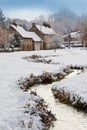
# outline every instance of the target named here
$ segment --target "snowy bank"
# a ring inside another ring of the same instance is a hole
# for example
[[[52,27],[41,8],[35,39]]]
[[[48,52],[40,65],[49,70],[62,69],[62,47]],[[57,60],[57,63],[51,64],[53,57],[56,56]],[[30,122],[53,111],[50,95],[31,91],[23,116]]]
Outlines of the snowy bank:
[[[32,95],[28,93],[25,93],[18,88],[17,84],[17,80],[21,78],[22,76],[25,77],[30,73],[33,72],[36,76],[38,73],[42,73],[42,72],[46,67],[47,66],[41,68],[40,70],[40,65],[39,67],[35,64],[31,63],[31,64],[24,60],[23,61],[23,57],[30,54],[29,52],[16,52],[12,53],[0,53],[0,130],[11,130],[15,129],[16,130],[22,130],[22,129],[26,130],[30,128],[27,128],[31,126],[33,130],[38,130],[38,129],[42,130],[45,126],[41,120],[41,116],[40,116],[38,111],[36,109],[37,101],[41,100],[41,98],[37,96]],[[28,114],[24,112],[28,109],[23,106],[26,106],[26,104],[30,104],[30,108],[28,108],[29,113]],[[35,115],[33,114],[31,115],[30,113],[33,109],[37,111],[34,112],[36,113]],[[30,124],[29,126],[29,122],[33,122]]]
[[[87,77],[86,79],[87,74],[87,70],[83,71],[85,72],[82,72],[79,74],[73,77],[70,76],[70,79],[69,76],[65,79],[58,83],[54,85],[53,84],[52,90],[55,97],[56,99],[57,97],[60,101],[61,102],[65,103],[74,107],[78,109],[78,110],[82,110],[86,112],[87,112]]]

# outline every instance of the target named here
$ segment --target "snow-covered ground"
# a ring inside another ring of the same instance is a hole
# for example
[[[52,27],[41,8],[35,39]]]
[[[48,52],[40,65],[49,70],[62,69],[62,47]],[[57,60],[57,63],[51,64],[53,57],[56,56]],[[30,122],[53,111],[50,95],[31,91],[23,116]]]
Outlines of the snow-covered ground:
[[[28,115],[23,112],[27,110],[24,108],[23,107],[27,104],[25,103],[29,103],[34,110],[36,104],[35,100],[40,100],[40,98],[38,97],[34,97],[34,96],[27,93],[22,92],[18,87],[16,81],[22,76],[24,76],[28,74],[29,63],[28,63],[25,61],[20,57],[20,53],[0,53],[0,130],[22,130],[24,126],[23,125],[23,121],[27,122],[26,123],[24,130],[26,129],[27,130],[28,122],[32,122],[32,119],[34,122],[32,123],[34,123],[32,128],[34,129],[38,129],[38,127],[42,128],[43,127],[41,121],[40,122],[40,117],[37,115],[36,117],[28,114]],[[21,55],[24,56],[24,55],[25,54]],[[31,110],[33,109],[28,109]]]
[[[17,87],[17,80],[21,78],[21,77],[25,77],[29,74],[34,73],[34,75],[38,75],[42,73],[44,71],[52,72],[56,72],[57,71],[63,67],[71,64],[73,65],[77,65],[86,66],[87,64],[87,50],[73,49],[68,50],[66,49],[64,50],[57,50],[55,53],[55,50],[41,51],[22,52],[4,53],[0,53],[0,130],[22,130],[23,128],[20,128],[20,126],[19,122],[23,120],[26,120],[26,126],[29,119],[30,120],[35,120],[34,124],[33,125],[33,130],[39,129],[38,128],[39,125],[41,129],[43,127],[39,117],[31,117],[31,116],[26,114],[24,115],[25,108],[22,107],[25,106],[26,102],[31,103],[31,105],[35,106],[35,101],[36,99],[26,92],[25,93]],[[69,90],[74,91],[81,94],[81,96],[86,97],[83,99],[87,100],[87,90],[86,85],[87,87],[87,81],[86,77],[87,75],[87,71],[83,73],[74,78],[68,79],[64,82],[65,81],[62,81],[65,86],[70,86],[65,88],[67,89],[71,89]],[[48,64],[29,62],[22,57],[24,57],[33,55],[34,54],[44,56],[49,56],[45,58],[47,59],[51,59],[53,63],[54,62],[59,64]],[[60,81],[60,86],[62,86]],[[26,129],[24,128],[24,130],[27,130],[27,127]],[[40,99],[37,96],[38,100]]]
[[[86,102],[87,104],[87,77],[86,79],[87,75],[87,70],[84,71],[86,72],[82,72],[81,74],[78,74],[73,77],[69,76],[71,77],[69,78],[70,77],[66,78],[60,82],[59,82],[53,86],[53,89],[58,90],[60,90],[62,87],[63,91],[64,89],[66,93],[69,92],[70,92],[71,96],[71,98],[73,98],[72,94],[73,95],[75,96],[76,95],[77,97],[77,94],[80,98],[81,96],[81,101],[84,102]],[[72,100],[74,99],[70,99]]]
[[[65,91],[65,93],[68,93],[69,92],[71,96],[71,98],[70,96],[71,100],[73,100],[73,96],[74,96],[78,97],[77,96],[81,97],[81,102],[86,102],[87,104],[87,77],[86,79],[87,75],[87,68],[83,71],[85,72],[81,72],[80,74],[75,74],[75,72],[73,77],[72,74],[68,76],[68,77],[63,80],[62,80],[56,84],[54,85],[53,85],[52,89],[56,90],[60,90],[61,89]],[[72,49],[69,53],[69,55],[68,60],[66,55],[65,54],[66,60],[67,60],[69,61],[64,61],[64,60],[63,58],[61,63],[63,63],[67,65],[69,65],[69,63],[74,66],[76,65],[78,66],[82,66],[87,67],[87,51],[86,50],[74,51]],[[77,99],[78,101],[78,98]]]

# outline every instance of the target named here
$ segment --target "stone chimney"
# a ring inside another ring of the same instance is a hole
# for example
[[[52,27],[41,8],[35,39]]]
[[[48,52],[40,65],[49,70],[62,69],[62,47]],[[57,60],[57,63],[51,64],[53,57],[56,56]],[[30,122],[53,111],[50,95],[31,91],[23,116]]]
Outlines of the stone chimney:
[[[17,27],[17,23],[14,21],[13,20],[12,24]]]
[[[32,23],[32,26],[35,26],[35,23]]]

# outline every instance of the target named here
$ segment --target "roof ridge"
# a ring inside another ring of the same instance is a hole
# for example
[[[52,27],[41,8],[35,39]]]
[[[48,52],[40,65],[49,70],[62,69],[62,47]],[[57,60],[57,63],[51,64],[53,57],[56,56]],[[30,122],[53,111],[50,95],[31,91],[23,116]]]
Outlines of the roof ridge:
[[[34,32],[27,31],[22,27],[19,25],[16,26],[12,24],[11,27],[12,27],[24,38],[31,38],[35,41],[42,41],[42,39]]]

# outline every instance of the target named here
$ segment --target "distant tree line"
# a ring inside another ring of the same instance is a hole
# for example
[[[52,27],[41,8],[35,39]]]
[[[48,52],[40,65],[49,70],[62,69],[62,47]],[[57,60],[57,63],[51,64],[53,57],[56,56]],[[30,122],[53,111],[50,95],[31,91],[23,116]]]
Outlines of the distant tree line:
[[[87,47],[87,14],[79,16],[72,11],[68,9],[64,9],[60,11],[48,16],[48,18],[43,15],[41,15],[34,20],[35,23],[39,23],[43,25],[43,23],[49,23],[51,26],[55,31],[56,32],[59,34],[61,34],[59,39],[62,39],[62,36],[67,33],[76,30],[80,31],[81,37],[80,36],[81,41],[85,47],[86,45]],[[59,41],[61,41],[57,39],[59,38],[56,38],[56,42]],[[53,42],[54,37],[52,40]]]

